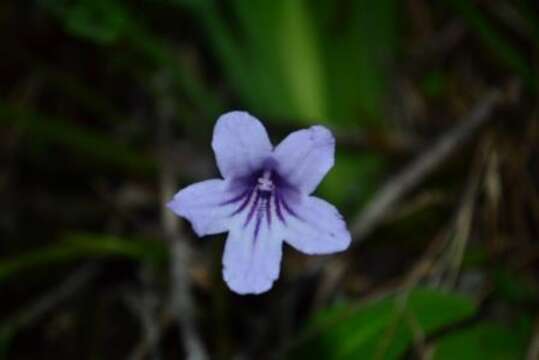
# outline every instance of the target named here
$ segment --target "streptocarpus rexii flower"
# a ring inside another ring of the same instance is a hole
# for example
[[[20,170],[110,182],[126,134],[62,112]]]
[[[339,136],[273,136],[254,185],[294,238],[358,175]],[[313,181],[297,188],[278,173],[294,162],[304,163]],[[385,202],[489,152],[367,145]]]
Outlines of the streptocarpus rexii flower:
[[[306,254],[327,254],[344,250],[350,245],[351,237],[338,210],[326,201],[310,195],[333,165],[334,159],[335,140],[330,131],[323,126],[315,126],[291,133],[274,149],[261,122],[246,112],[235,111],[222,115],[215,125],[212,144],[219,170],[224,179],[213,179],[193,184],[178,192],[167,206],[174,212],[190,221],[197,236],[228,232],[223,259],[223,276],[230,289],[240,294],[261,293],[269,290],[279,275],[283,241]]]

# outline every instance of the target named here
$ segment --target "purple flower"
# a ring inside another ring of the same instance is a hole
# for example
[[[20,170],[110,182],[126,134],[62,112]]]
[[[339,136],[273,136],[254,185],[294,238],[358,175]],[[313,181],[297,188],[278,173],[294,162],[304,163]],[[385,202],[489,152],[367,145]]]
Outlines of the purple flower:
[[[324,200],[310,195],[333,165],[335,141],[330,131],[321,125],[293,132],[274,148],[262,123],[246,112],[235,111],[222,115],[215,125],[212,144],[219,170],[224,179],[212,179],[191,185],[178,192],[167,206],[177,214],[189,220],[198,236],[228,232],[223,259],[223,276],[231,290],[240,294],[261,293],[269,290],[279,275],[283,241],[305,254],[327,254],[344,250],[349,246],[351,238],[342,217],[336,208]]]

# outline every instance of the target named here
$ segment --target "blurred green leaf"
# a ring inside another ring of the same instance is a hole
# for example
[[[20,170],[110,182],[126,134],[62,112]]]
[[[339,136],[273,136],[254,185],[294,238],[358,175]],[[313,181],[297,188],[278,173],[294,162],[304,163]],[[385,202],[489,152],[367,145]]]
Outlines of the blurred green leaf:
[[[280,68],[279,47],[280,42],[279,33],[275,28],[275,23],[279,17],[283,2],[279,0],[273,2],[267,1],[254,1],[234,0],[233,5],[238,21],[237,27],[241,29],[243,36],[235,38],[236,47],[243,55],[247,84],[242,85],[242,95],[247,99],[251,98],[249,93],[255,92],[255,101],[252,105],[271,114],[286,116],[292,104],[287,89],[283,84],[285,80],[284,74]],[[281,112],[275,107],[275,103],[282,103],[285,112]],[[236,66],[240,64],[236,58]],[[244,71],[240,68],[240,73]]]
[[[318,35],[315,30],[311,13],[305,1],[284,1],[281,11],[280,22],[276,23],[275,29],[279,30],[281,49],[281,60],[287,85],[294,107],[293,116],[302,119],[311,120],[327,120],[327,103],[325,79],[323,71],[324,67],[318,42]]]
[[[221,65],[226,71],[226,75],[236,87],[237,91],[245,96],[244,100],[246,104],[255,104],[263,94],[259,94],[250,87],[257,84],[252,84],[249,75],[249,71],[245,54],[234,40],[228,27],[219,14],[214,2],[210,0],[210,3],[207,8],[203,9],[197,7],[194,13],[205,27],[210,39],[210,45],[212,45],[217,58],[221,61]]]
[[[196,12],[200,22],[204,25],[209,36],[217,58],[221,63],[225,75],[236,92],[242,97],[242,101],[252,112],[272,116],[276,118],[299,118],[294,116],[294,104],[287,85],[282,60],[283,40],[281,35],[282,31],[278,25],[283,15],[284,1],[247,1],[237,0],[231,3],[235,20],[233,26],[226,21],[215,1],[209,9]]]
[[[502,326],[498,324],[489,322],[482,322],[469,328],[457,331],[449,335],[442,337],[437,343],[435,352],[433,358],[435,360],[452,360],[456,359],[463,360],[490,359],[488,360],[507,360],[524,359],[530,334],[529,327],[511,328]]]
[[[346,3],[324,2],[323,10],[305,1],[270,0],[257,1],[235,0],[233,6],[234,21],[227,22],[214,1],[209,9],[196,12],[210,37],[211,43],[229,81],[243,101],[253,112],[280,119],[285,119],[308,123],[313,121],[326,122],[343,126],[374,124],[382,119],[391,61],[397,42],[397,30],[396,4],[394,0],[371,1],[363,0]]]
[[[298,350],[300,355],[337,359],[398,359],[413,341],[415,330],[426,334],[471,316],[475,311],[475,305],[467,298],[457,294],[422,288],[417,288],[410,291],[407,298],[397,295],[393,295],[378,299],[365,304],[340,306],[317,315],[305,333],[307,339]]]
[[[130,25],[129,17],[127,12],[120,2],[105,0],[81,0],[73,1],[41,0],[42,5],[63,19],[66,31],[72,35],[90,40],[100,44],[109,44],[116,41],[121,37],[128,33]]]
[[[336,159],[335,165],[321,184],[318,190],[323,197],[329,199],[339,207],[345,207],[350,206],[356,209],[365,203],[379,185],[380,177],[385,164],[384,159],[378,154],[365,152],[361,154],[348,153],[341,151]]]
[[[154,34],[144,26],[144,22],[133,15],[126,3],[116,0],[64,0],[60,1],[52,0],[41,0],[42,5],[59,19],[64,26],[65,30],[73,36],[90,40],[99,45],[110,45],[121,39],[126,41],[130,47],[140,52],[158,69],[168,69],[181,89],[198,108],[203,113],[213,120],[221,111],[222,106],[212,92],[204,86],[203,82],[196,78],[193,73],[180,62],[173,46]],[[154,74],[152,70],[150,77]]]
[[[470,244],[467,249],[464,255],[462,266],[465,268],[471,268],[484,266],[488,261],[488,254],[485,248],[482,246],[474,244]]]
[[[494,271],[493,278],[497,295],[506,300],[512,302],[518,302],[533,301],[537,299],[539,294],[536,283],[533,279],[526,279],[523,275],[501,268],[499,268]]]
[[[323,50],[327,57],[327,74],[328,88],[327,93],[330,103],[329,115],[332,121],[345,125],[356,124],[364,126],[379,125],[383,118],[389,78],[393,57],[397,46],[398,2],[391,0],[370,1],[366,0],[359,0],[343,4],[335,2],[330,3],[335,7],[344,6],[344,9],[331,10],[325,9],[324,11],[333,14],[333,18],[328,19],[321,31],[323,35]]]
[[[105,44],[115,42],[128,31],[128,20],[124,9],[116,3],[109,1],[95,0],[93,1],[89,0],[80,2],[73,7],[67,15],[66,28],[70,32],[81,37],[86,37],[96,42]]]
[[[158,0],[159,1],[176,6],[195,8],[207,8],[209,5],[213,0]],[[145,0],[149,3],[151,3],[157,1],[157,0]]]
[[[439,71],[431,71],[426,74],[421,83],[422,90],[430,97],[438,98],[442,96],[445,90],[447,82],[447,79],[445,74]]]
[[[21,272],[42,267],[61,264],[88,258],[99,258],[111,256],[117,256],[130,258],[135,260],[156,263],[164,262],[167,258],[167,250],[163,243],[158,241],[138,239],[126,239],[108,235],[94,234],[79,234],[68,235],[61,241],[57,244],[34,250],[30,252],[12,257],[0,259],[0,283]]]

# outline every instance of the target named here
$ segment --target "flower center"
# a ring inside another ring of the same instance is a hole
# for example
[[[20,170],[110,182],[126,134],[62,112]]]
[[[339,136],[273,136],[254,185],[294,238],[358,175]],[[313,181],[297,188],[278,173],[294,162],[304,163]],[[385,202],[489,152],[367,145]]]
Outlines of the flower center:
[[[273,181],[271,179],[271,171],[269,170],[264,170],[262,176],[258,178],[257,183],[257,187],[259,191],[265,192],[269,192],[273,191],[274,187]]]
[[[269,230],[274,222],[274,218],[278,220],[285,225],[287,224],[287,217],[291,217],[301,219],[295,209],[296,204],[300,201],[299,196],[299,191],[287,183],[274,168],[276,167],[271,164],[259,170],[254,174],[243,179],[238,179],[237,187],[233,189],[231,198],[220,204],[224,205],[237,204],[235,209],[230,214],[231,217],[242,213],[244,217],[243,224],[244,229],[249,224],[254,222],[254,235],[255,241],[263,223],[266,223]]]

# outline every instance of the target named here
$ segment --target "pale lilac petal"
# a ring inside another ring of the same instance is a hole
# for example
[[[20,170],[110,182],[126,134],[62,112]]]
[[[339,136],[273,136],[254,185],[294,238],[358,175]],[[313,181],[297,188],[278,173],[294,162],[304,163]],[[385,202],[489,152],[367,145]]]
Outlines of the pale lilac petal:
[[[249,174],[258,169],[261,165],[271,154],[273,148],[266,131],[260,121],[246,112],[234,111],[221,115],[215,126],[212,143],[212,147],[215,153],[218,167],[223,177],[228,178],[241,177]]]
[[[310,128],[297,131],[292,133],[288,136],[275,148],[274,157],[279,166],[279,173],[291,184],[306,194],[312,193],[329,170],[330,170],[334,163],[335,139],[329,130],[322,126],[314,126]]]
[[[297,216],[288,216],[286,219],[286,229],[285,242],[302,252],[308,254],[328,254],[345,250],[350,244],[351,240],[351,236],[342,217],[336,208],[327,202],[316,197],[309,196],[305,196],[300,203],[295,205],[294,210]]]
[[[168,206],[174,212],[190,221],[195,232],[200,236],[229,231],[223,257],[223,277],[231,290],[240,294],[258,294],[268,291],[279,276],[283,241],[308,254],[326,254],[344,250],[350,245],[351,237],[341,216],[332,205],[318,198],[309,196],[334,164],[335,141],[330,131],[322,126],[316,126],[290,134],[274,151],[265,129],[258,120],[245,112],[231,112],[221,116],[216,123],[212,143],[219,169],[225,180],[213,179],[192,185],[178,192]]]
[[[282,253],[282,244],[283,234],[282,230],[278,227],[263,225],[255,238],[255,231],[256,221],[251,222],[248,226],[244,226],[242,221],[238,221],[236,226],[232,227],[227,238],[223,258],[223,276],[230,289],[239,294],[259,294],[267,291],[272,287],[273,283],[279,276]]]
[[[227,231],[230,223],[231,205],[222,205],[233,195],[228,193],[228,185],[227,181],[219,179],[212,179],[191,185],[179,191],[167,205],[174,213],[185,218],[190,221],[194,230],[198,236],[221,233]]]

